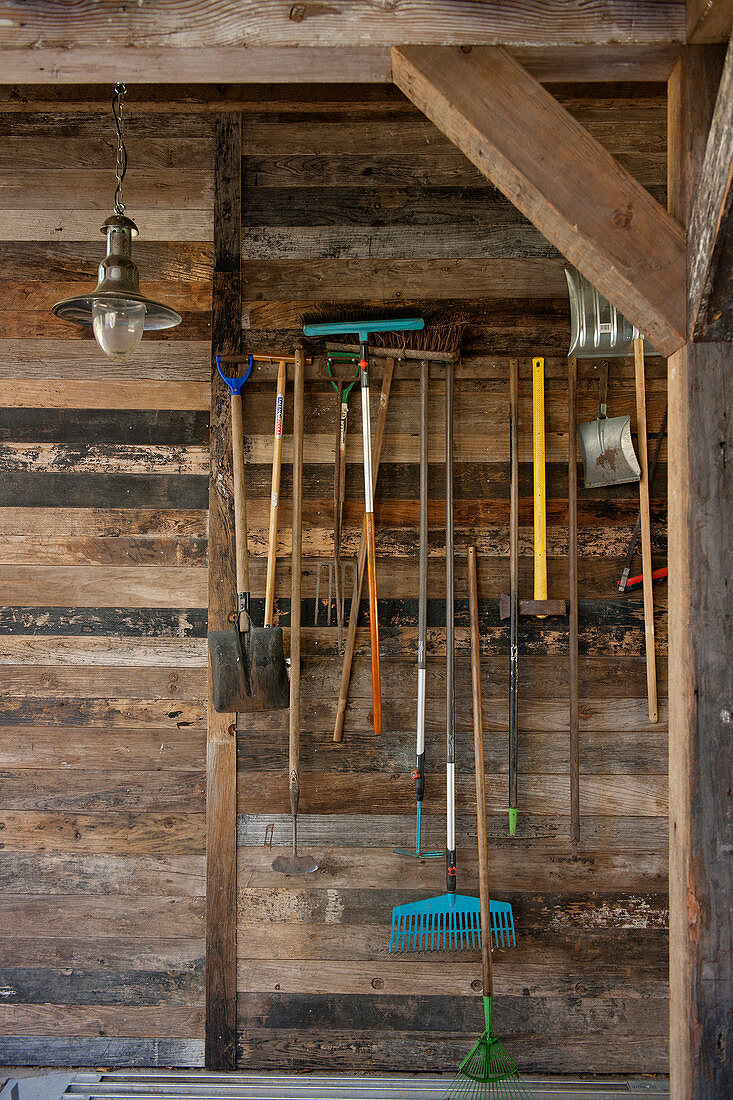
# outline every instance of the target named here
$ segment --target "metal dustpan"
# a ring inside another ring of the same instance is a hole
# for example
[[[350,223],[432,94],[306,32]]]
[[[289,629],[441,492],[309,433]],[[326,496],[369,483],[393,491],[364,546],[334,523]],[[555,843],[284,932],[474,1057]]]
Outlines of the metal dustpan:
[[[598,414],[596,420],[579,425],[577,438],[584,469],[584,484],[587,489],[639,481],[640,467],[633,447],[629,416],[607,417],[608,359],[633,354],[633,341],[641,336],[640,332],[574,268],[568,266],[565,270],[569,291],[571,319],[571,342],[568,355],[580,358],[603,358],[600,373]]]
[[[480,898],[449,892],[439,897],[393,907],[393,916],[389,952],[477,949],[481,942]],[[491,944],[495,947],[514,947],[516,942],[512,908],[510,904],[490,900],[490,926]]]

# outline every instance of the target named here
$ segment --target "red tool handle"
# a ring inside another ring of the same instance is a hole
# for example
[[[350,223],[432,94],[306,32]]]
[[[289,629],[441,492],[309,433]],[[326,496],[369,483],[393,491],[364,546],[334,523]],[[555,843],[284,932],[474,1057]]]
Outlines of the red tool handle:
[[[664,566],[652,571],[651,577],[653,581],[659,579],[666,578],[668,575],[668,567]],[[643,582],[643,574],[629,578],[626,583],[626,589],[628,589],[637,586]]]

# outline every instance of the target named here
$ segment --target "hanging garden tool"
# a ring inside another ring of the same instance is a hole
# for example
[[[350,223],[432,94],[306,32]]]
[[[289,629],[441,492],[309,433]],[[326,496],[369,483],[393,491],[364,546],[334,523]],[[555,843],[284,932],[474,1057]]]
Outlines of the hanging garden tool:
[[[352,668],[356,644],[356,635],[362,589],[366,570],[367,548],[366,517],[362,527],[362,532],[357,563],[357,582],[355,594],[352,602],[343,657],[333,736],[333,743],[342,743],[345,716]],[[376,490],[383,441],[387,417],[391,387],[395,366],[394,359],[388,358],[385,364],[380,394],[380,401],[374,445],[373,466],[373,489]]]
[[[493,974],[490,936],[481,935],[482,981],[485,1029],[478,1041],[460,1064],[456,1077],[444,1094],[443,1100],[494,1100],[516,1098],[532,1100],[532,1094],[521,1079],[516,1064],[493,1032]],[[489,926],[490,914],[487,835],[486,824],[482,702],[481,698],[480,657],[478,622],[478,604],[475,548],[471,546],[468,550],[469,604],[471,628],[471,655],[473,702],[474,745],[475,751],[480,908],[482,930]]]
[[[372,686],[373,706],[373,725],[375,733],[382,734],[382,713],[376,567],[375,532],[374,527],[369,375],[368,370],[368,338],[371,332],[390,332],[424,328],[422,317],[398,320],[378,320],[338,321],[330,323],[304,324],[304,334],[310,338],[338,334],[356,334],[360,345],[360,372],[362,404],[365,516],[367,543],[367,563],[371,645]]]
[[[510,618],[509,750],[509,834],[516,837],[518,806],[518,728],[519,655],[518,616],[543,618],[567,614],[566,601],[547,598],[546,517],[544,396],[544,358],[537,357],[532,360],[533,410],[534,555],[534,599],[521,601],[518,594],[519,574],[519,473],[518,450],[518,359],[510,360],[510,425],[509,442],[511,474],[510,479],[510,595],[502,594],[499,601],[500,620]]]
[[[627,551],[623,570],[618,585],[619,592],[624,593],[632,582],[629,578],[634,555],[640,534],[641,522],[641,511],[639,511]],[[666,406],[656,440],[649,476],[649,484],[650,490],[654,481],[662,444],[666,432],[668,413],[668,409]],[[657,579],[653,573],[653,579]],[[639,577],[634,579],[638,581]]]
[[[453,489],[452,483],[453,461],[453,363],[446,364],[446,709],[447,762],[446,767],[446,878],[447,892],[437,898],[393,907],[390,952],[401,951],[461,950],[478,946],[481,931],[479,898],[457,894],[457,874],[455,824],[455,731],[454,634]],[[506,903],[490,902],[490,922],[491,936],[497,944],[514,946],[515,940],[512,907]]]
[[[640,337],[634,340],[635,383],[636,399],[637,434],[641,471],[639,486],[643,589],[648,709],[648,718],[651,723],[658,722],[658,709],[653,598],[652,582],[651,522],[649,496],[649,474],[647,452],[644,340]]]
[[[599,383],[599,406],[596,420],[581,424],[578,429],[578,443],[583,464],[585,489],[639,481],[640,468],[632,443],[629,416],[607,418],[608,359],[627,356],[632,352],[633,342],[641,333],[573,267],[567,266],[565,270],[569,290],[571,321],[571,338],[568,356],[580,359],[602,359]]]
[[[250,586],[246,507],[242,390],[250,376],[255,358],[271,358],[249,355],[246,373],[241,377],[230,377],[224,374],[221,367],[222,357],[216,356],[217,368],[231,395],[237,602],[237,624],[232,628],[208,632],[213,703],[216,712],[240,712],[281,709],[288,707],[289,693],[288,677],[283,648],[282,629],[268,624],[260,628],[252,626],[250,610]],[[275,561],[271,528],[268,561],[268,579],[272,593]],[[279,464],[276,439],[274,466]]]
[[[337,414],[334,477],[334,551],[332,560],[318,563],[316,578],[316,592],[314,616],[314,625],[318,625],[322,573],[327,567],[328,575],[328,597],[326,617],[326,625],[330,627],[332,619],[332,596],[335,596],[335,615],[337,624],[339,651],[342,651],[346,590],[346,573],[352,574],[352,601],[356,599],[357,577],[357,562],[352,559],[344,560],[341,556],[341,537],[346,475],[346,437],[348,418],[348,398],[360,375],[358,365],[353,380],[346,385],[340,380],[335,380],[332,369],[334,360],[343,359],[358,363],[358,358],[348,353],[330,351],[327,356],[327,368],[331,384],[337,396]]]
[[[509,695],[509,833],[513,838],[516,834],[517,812],[517,737],[518,697],[518,626],[519,604],[518,590],[519,576],[519,474],[518,451],[518,359],[510,360],[510,583],[510,672]]]
[[[584,488],[589,489],[639,481],[640,469],[631,438],[630,415],[608,418],[607,413],[608,361],[604,359],[601,364],[599,382],[599,401],[597,418],[593,421],[581,423],[576,431],[584,470]]]
[[[286,874],[306,874],[317,870],[318,865],[311,855],[298,853],[297,840],[297,823],[300,787],[299,751],[300,747],[300,644],[301,609],[302,532],[302,496],[304,393],[304,358],[301,352],[295,356],[293,421],[292,557],[291,574],[291,656],[288,781],[292,824],[292,851],[289,856],[279,855],[271,865],[274,871]]]
[[[421,858],[437,858],[443,855],[443,851],[422,851],[421,846],[421,828],[422,808],[425,786],[425,746],[427,625],[428,546],[428,362],[425,358],[420,364],[420,466],[419,561],[418,631],[417,650],[417,705],[416,728],[416,761],[412,776],[415,782],[416,802],[416,838],[415,851],[403,848],[396,848],[396,853]]]
[[[572,858],[577,860],[580,841],[580,755],[579,700],[579,677],[578,662],[579,658],[578,567],[577,478],[577,443],[578,437],[576,429],[577,358],[571,355],[568,360],[568,544],[569,610],[569,743],[570,765],[570,837]]]

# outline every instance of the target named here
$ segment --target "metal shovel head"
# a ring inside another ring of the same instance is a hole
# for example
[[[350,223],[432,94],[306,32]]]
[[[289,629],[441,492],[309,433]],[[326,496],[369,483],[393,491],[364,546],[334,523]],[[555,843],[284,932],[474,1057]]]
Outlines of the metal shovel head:
[[[584,467],[584,488],[595,488],[640,481],[640,467],[633,448],[629,415],[610,418],[599,418],[579,425],[577,434],[578,444]]]
[[[276,857],[271,866],[273,871],[290,875],[298,875],[311,873],[318,869],[318,863],[309,855],[303,854],[301,855],[291,855],[287,856],[283,855]]]
[[[248,672],[248,665],[240,631],[234,628],[210,631],[208,637],[212,686],[212,700],[215,711],[222,713],[234,713],[247,710],[251,701],[251,687]]]
[[[251,695],[248,710],[271,710],[288,709],[290,701],[290,687],[283,647],[283,632],[281,627],[254,627],[250,626],[248,643],[249,671],[251,683]]]

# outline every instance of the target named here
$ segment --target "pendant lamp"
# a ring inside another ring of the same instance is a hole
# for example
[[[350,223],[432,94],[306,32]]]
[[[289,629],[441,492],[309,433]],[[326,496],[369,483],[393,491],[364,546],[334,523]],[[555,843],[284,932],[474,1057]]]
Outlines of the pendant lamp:
[[[132,259],[132,239],[139,234],[135,221],[126,216],[122,195],[122,186],[127,167],[127,153],[123,136],[123,111],[126,86],[118,82],[115,87],[112,109],[118,138],[116,169],[117,184],[114,201],[114,213],[106,219],[100,230],[107,235],[107,253],[99,266],[97,287],[87,294],[64,299],[53,306],[52,313],[62,319],[92,327],[95,338],[104,354],[117,362],[128,358],[139,345],[144,331],[160,330],[174,327],[181,322],[181,315],[169,307],[147,298],[140,292],[138,267]]]

